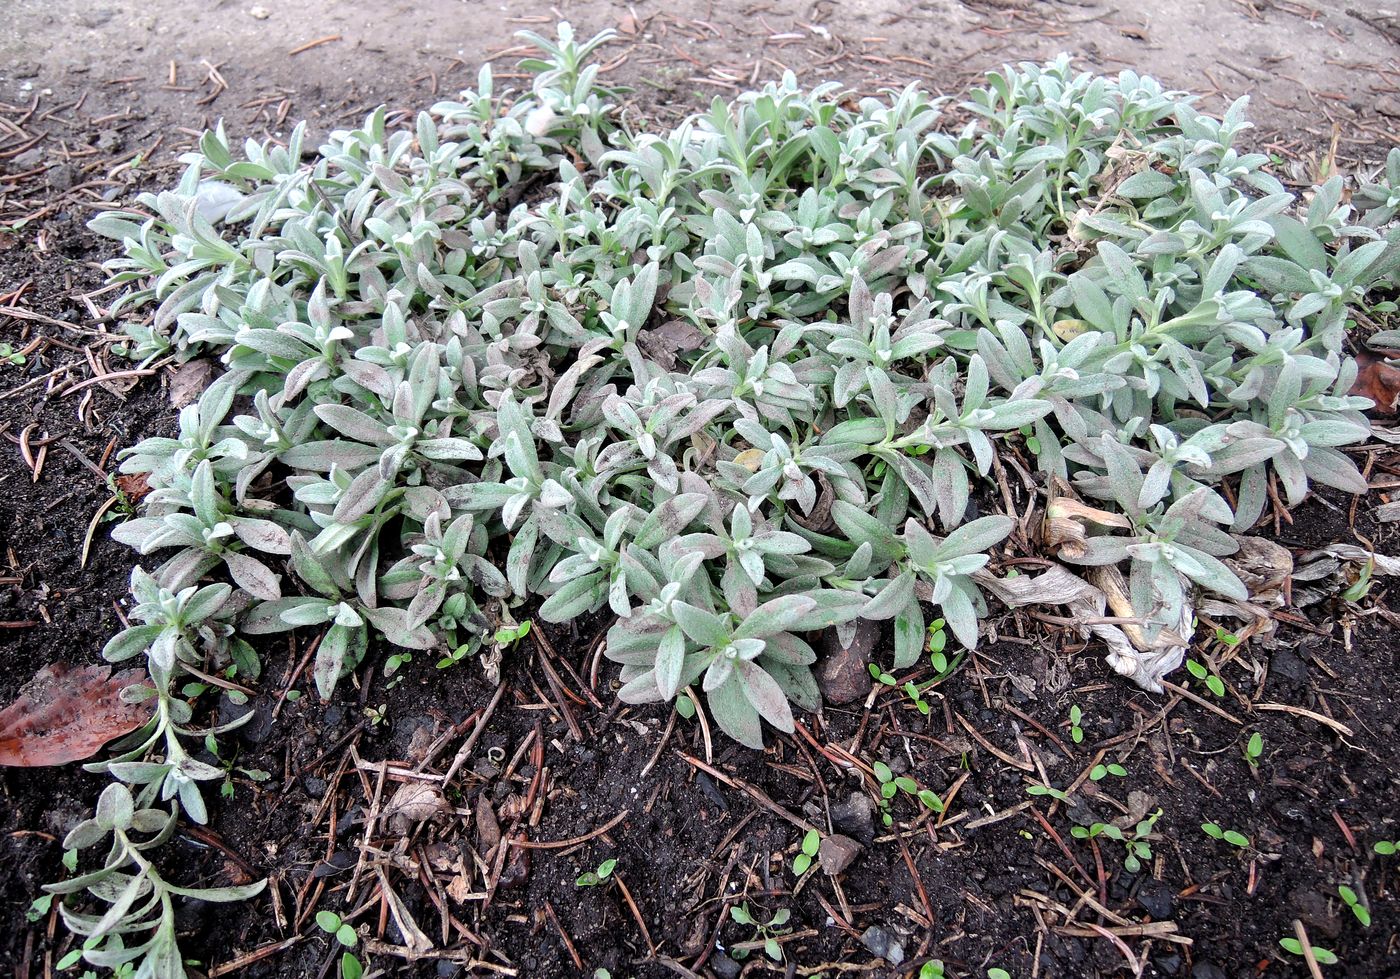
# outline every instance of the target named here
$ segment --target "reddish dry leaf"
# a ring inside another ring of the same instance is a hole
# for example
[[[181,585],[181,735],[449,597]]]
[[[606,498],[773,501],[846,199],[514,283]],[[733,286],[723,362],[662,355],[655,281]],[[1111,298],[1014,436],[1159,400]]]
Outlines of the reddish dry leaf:
[[[115,481],[117,487],[130,503],[136,503],[146,496],[150,489],[146,473],[130,473],[116,476]]]
[[[140,727],[150,715],[149,705],[123,703],[119,696],[121,689],[144,678],[142,670],[129,670],[113,675],[109,666],[94,665],[75,668],[61,662],[41,668],[13,703],[0,712],[0,765],[26,767],[61,765],[91,757],[106,743]]]
[[[1400,369],[1387,363],[1385,358],[1366,350],[1360,350],[1356,357],[1359,368],[1358,378],[1348,394],[1370,398],[1375,403],[1374,414],[1395,414],[1400,397]]]

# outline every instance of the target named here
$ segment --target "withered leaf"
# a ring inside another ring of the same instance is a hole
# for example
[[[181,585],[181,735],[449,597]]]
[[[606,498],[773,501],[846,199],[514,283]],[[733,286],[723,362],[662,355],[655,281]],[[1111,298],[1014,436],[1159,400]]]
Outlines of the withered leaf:
[[[28,682],[14,702],[0,712],[0,765],[24,767],[55,766],[89,758],[108,742],[140,727],[150,715],[149,705],[124,703],[119,697],[121,689],[144,678],[144,671],[133,669],[114,674],[109,666],[95,665],[74,668],[61,662],[45,666]]]
[[[1356,358],[1359,370],[1356,381],[1349,392],[1350,395],[1369,398],[1375,403],[1374,414],[1390,415],[1395,414],[1400,397],[1400,369],[1388,363],[1385,358],[1364,349],[1357,352]]]
[[[173,408],[182,408],[193,403],[209,385],[213,375],[213,362],[207,358],[199,358],[185,363],[172,371],[170,375],[169,397]]]

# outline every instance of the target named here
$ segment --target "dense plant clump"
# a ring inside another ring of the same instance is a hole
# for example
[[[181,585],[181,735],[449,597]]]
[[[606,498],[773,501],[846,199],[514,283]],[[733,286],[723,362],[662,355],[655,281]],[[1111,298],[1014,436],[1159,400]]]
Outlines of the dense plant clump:
[[[244,637],[302,628],[320,635],[313,676],[323,696],[377,644],[462,657],[487,641],[509,608],[540,598],[539,617],[555,623],[606,608],[617,618],[606,643],[628,702],[668,700],[698,682],[717,725],[745,745],[762,746],[762,722],[791,732],[792,706],[819,707],[809,633],[862,620],[893,621],[896,667],[909,666],[925,647],[928,605],[964,647],[976,646],[990,551],[1014,530],[1009,515],[972,516],[972,495],[1002,461],[1064,481],[1110,519],[1092,525],[1073,558],[1086,566],[1123,566],[1141,648],[1179,648],[1189,636],[1193,588],[1242,599],[1246,589],[1221,559],[1261,514],[1271,482],[1294,504],[1313,482],[1361,493],[1366,484],[1340,447],[1366,438],[1365,400],[1347,396],[1357,369],[1342,349],[1348,310],[1399,265],[1400,150],[1381,180],[1344,197],[1340,177],[1313,190],[1305,207],[1268,172],[1268,157],[1242,151],[1243,105],[1214,120],[1146,77],[1075,74],[1066,59],[996,72],[965,106],[976,119],[956,132],[937,129],[941,102],[914,88],[854,102],[832,84],[804,92],[791,75],[657,135],[628,128],[586,58],[606,37],[578,44],[566,28],[541,47],[532,93],[512,101],[483,68],[477,90],[420,114],[414,131],[387,131],[382,110],[304,160],[303,133],[235,153],[221,128],[204,136],[178,188],[94,219],[92,228],[125,244],[113,267],[136,358],[217,356],[227,370],[181,418],[177,437],[148,439],[126,454],[123,470],[150,474],[144,512],[115,535],[164,563],[134,575],[134,624],[107,646],[109,660],[146,655],[156,719],[101,767],[120,780],[67,846],[114,842],[105,870],[69,881],[112,906],[100,917],[63,910],[96,965],[140,960],[143,975],[179,976],[170,894],[129,833],[167,835],[177,812],[204,821],[200,785],[224,774],[189,753],[191,710],[174,683],[184,665],[247,677],[258,663]]]

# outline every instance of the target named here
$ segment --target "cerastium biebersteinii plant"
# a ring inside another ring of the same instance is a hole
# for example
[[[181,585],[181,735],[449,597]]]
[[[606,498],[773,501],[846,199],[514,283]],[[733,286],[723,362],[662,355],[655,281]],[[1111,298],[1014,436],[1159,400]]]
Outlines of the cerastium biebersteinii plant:
[[[1335,178],[1300,203],[1239,140],[1246,129],[1241,103],[1214,120],[1146,77],[1075,74],[1066,59],[995,72],[966,105],[976,121],[949,133],[937,129],[941,102],[914,88],[852,102],[832,83],[804,92],[791,75],[658,134],[628,129],[587,61],[606,34],[582,44],[563,26],[556,42],[529,36],[544,52],[530,94],[500,94],[484,68],[476,90],[419,114],[414,129],[390,131],[381,110],[306,158],[303,133],[236,152],[221,127],[203,137],[178,187],[93,219],[92,228],[124,244],[112,266],[134,358],[217,356],[226,371],[182,416],[176,437],[148,439],[125,454],[124,470],[149,473],[144,512],[116,535],[163,562],[133,576],[135,624],[107,647],[110,659],[145,654],[151,679],[128,693],[154,704],[153,721],[102,766],[120,781],[70,845],[115,838],[105,868],[56,886],[90,896],[63,909],[95,965],[139,961],[139,976],[181,976],[168,885],[131,834],[162,840],[178,814],[205,820],[200,786],[223,772],[193,756],[192,707],[172,687],[182,669],[256,671],[246,636],[298,629],[319,634],[314,681],[324,696],[373,649],[429,650],[455,663],[527,601],[550,623],[605,609],[616,619],[606,644],[628,702],[671,700],[697,683],[718,726],[750,747],[819,703],[810,633],[866,619],[893,623],[896,668],[926,649],[928,609],[969,649],[1000,583],[989,557],[1015,526],[1004,514],[968,519],[971,496],[1008,452],[1106,508],[1076,555],[1081,565],[1124,567],[1143,659],[1118,666],[1148,686],[1176,663],[1196,589],[1242,598],[1244,587],[1221,560],[1262,513],[1270,480],[1295,504],[1313,482],[1359,493],[1366,485],[1340,447],[1366,438],[1365,401],[1347,396],[1357,369],[1343,350],[1348,308],[1396,273],[1400,150],[1384,176],[1349,197]]]

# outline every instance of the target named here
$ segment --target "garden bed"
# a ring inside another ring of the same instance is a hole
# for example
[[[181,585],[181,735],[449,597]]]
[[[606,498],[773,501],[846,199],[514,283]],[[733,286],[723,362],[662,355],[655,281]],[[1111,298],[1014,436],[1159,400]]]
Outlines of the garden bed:
[[[997,607],[987,640],[925,694],[926,716],[897,687],[797,718],[801,728],[759,754],[660,706],[626,707],[615,699],[616,668],[598,655],[613,618],[605,608],[556,627],[540,621],[504,655],[499,689],[471,659],[446,669],[420,654],[385,681],[383,657],[373,656],[323,704],[310,689],[307,634],[259,639],[264,672],[251,686],[252,721],[221,739],[221,754],[233,761],[232,802],[214,803],[208,827],[183,826],[161,854],[172,879],[211,887],[269,878],[269,889],[249,903],[181,907],[181,947],[218,975],[333,975],[341,953],[315,920],[318,910],[348,916],[367,964],[395,973],[561,975],[733,974],[736,949],[765,970],[764,932],[731,916],[742,905],[760,923],[782,908],[790,917],[770,934],[800,974],[898,974],[935,957],[954,975],[984,975],[989,968],[1039,975],[1116,974],[1135,961],[1146,975],[1231,976],[1307,969],[1278,945],[1301,925],[1312,943],[1340,956],[1339,975],[1385,975],[1396,942],[1395,864],[1373,845],[1396,838],[1400,793],[1393,751],[1396,662],[1383,577],[1366,594],[1280,610],[1274,642],[1212,643],[1208,652],[1229,689],[1220,697],[1193,681],[1190,695],[1143,693],[1103,665],[1102,648],[1063,625]],[[95,471],[115,472],[115,450],[175,429],[170,372],[90,384],[92,373],[130,369],[102,340],[83,296],[103,287],[94,263],[113,253],[81,227],[85,215],[72,191],[26,184],[36,201],[57,205],[0,244],[12,306],[5,339],[18,346],[49,337],[22,370],[4,369],[10,387],[70,364],[72,392],[46,395],[42,384],[0,401],[0,422],[33,460],[8,472],[0,505],[8,563],[0,702],[9,702],[39,667],[56,660],[86,664],[119,625],[132,557],[92,516],[114,493]],[[1,953],[20,975],[40,976],[72,946],[53,910],[22,920],[41,883],[60,877],[61,840],[108,780],[70,767],[43,774],[5,772],[4,900],[15,921]],[[1391,554],[1396,533],[1370,516],[1376,502],[1324,490],[1264,535],[1297,554],[1354,540]],[[943,793],[944,814],[897,797],[893,832],[850,799],[870,796],[849,757],[874,761]],[[1075,839],[1070,828],[1121,815],[1125,806],[1142,818],[1161,808],[1146,874],[1122,873],[1122,843]],[[415,768],[441,775],[462,750],[445,811],[394,830],[386,808]],[[793,875],[807,823],[857,839],[864,847],[840,877]],[[1383,442],[1352,455],[1383,485],[1394,457]],[[1373,921],[1364,929],[1339,899],[1339,884],[1360,889]],[[411,916],[436,948],[411,962],[403,916]],[[579,886],[577,878],[611,857],[618,862],[602,884]],[[1207,836],[1205,822],[1249,836],[1247,848]],[[1129,775],[1085,780],[1100,760],[1122,764]],[[1079,785],[1067,802],[1026,788]],[[168,185],[168,170],[140,178],[144,190]],[[1254,732],[1263,740],[1254,765],[1246,751]],[[932,680],[926,664],[899,679]],[[874,655],[887,668],[894,650],[885,644]]]

